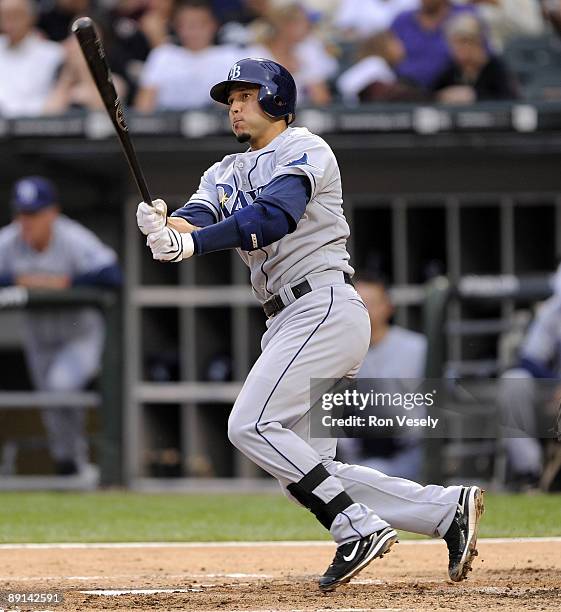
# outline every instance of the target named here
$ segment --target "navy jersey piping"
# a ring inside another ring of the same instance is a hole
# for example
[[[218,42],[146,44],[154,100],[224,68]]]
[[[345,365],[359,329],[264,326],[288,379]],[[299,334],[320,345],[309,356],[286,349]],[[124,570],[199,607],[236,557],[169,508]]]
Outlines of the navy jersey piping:
[[[274,293],[269,290],[267,286],[269,281],[268,276],[264,269],[264,265],[268,260],[269,255],[267,251],[266,251],[262,248],[258,249],[265,254],[265,258],[261,264],[260,268],[265,278],[265,289],[268,294],[272,295]]]
[[[253,185],[251,180],[251,176],[252,172],[256,169],[259,159],[265,155],[276,152],[276,148],[275,150],[266,151],[257,156],[257,158],[256,158],[253,166],[250,170],[248,174],[248,180],[251,188],[253,189]]]

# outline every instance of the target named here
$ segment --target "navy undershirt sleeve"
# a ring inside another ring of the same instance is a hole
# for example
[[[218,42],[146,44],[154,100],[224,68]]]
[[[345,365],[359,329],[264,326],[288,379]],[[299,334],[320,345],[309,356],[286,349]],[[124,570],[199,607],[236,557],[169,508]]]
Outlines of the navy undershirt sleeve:
[[[538,378],[557,378],[556,374],[544,364],[535,360],[522,356],[520,357],[519,363],[519,367],[524,369],[530,373],[533,377]]]
[[[275,206],[284,211],[289,217],[291,227],[290,232],[294,231],[305,210],[307,204],[311,196],[311,186],[308,177],[304,175],[282,175],[272,180],[264,189],[259,196],[254,202],[259,202],[262,198],[267,203]]]
[[[115,264],[93,271],[88,272],[75,276],[72,280],[72,286],[95,286],[116,287],[121,285],[122,281],[122,274],[119,265],[115,263]]]
[[[298,175],[283,175],[271,181],[251,204],[237,211],[230,218],[192,233],[196,254],[203,254],[219,250],[238,248],[249,251],[267,246],[279,240],[286,235],[294,231],[305,210],[311,194],[311,187],[307,177]]]
[[[185,205],[172,213],[170,217],[179,217],[184,219],[191,224],[201,228],[216,224],[216,216],[210,208],[204,204],[199,202],[193,202]]]
[[[0,287],[4,287],[13,285],[15,280],[14,276],[11,272],[8,272],[4,273],[0,273]]]

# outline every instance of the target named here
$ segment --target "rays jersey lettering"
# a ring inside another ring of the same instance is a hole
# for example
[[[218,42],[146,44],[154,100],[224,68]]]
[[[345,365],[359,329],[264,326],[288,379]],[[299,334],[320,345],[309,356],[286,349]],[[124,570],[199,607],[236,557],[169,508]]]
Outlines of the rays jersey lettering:
[[[310,181],[311,195],[303,216],[298,222],[295,230],[269,246],[250,252],[237,249],[240,256],[250,269],[252,287],[257,298],[261,301],[266,300],[284,285],[302,280],[308,275],[329,270],[338,270],[352,274],[346,243],[350,230],[344,215],[340,172],[333,152],[323,139],[304,128],[289,127],[264,148],[227,156],[209,168],[203,175],[199,187],[186,205],[192,202],[203,203],[209,207],[218,223],[255,200],[272,180],[282,175],[303,175]]]
[[[264,186],[244,192],[240,190],[235,190],[235,187],[229,184],[219,183],[216,186],[220,208],[223,218],[227,218],[239,210],[253,202],[261,192],[263,190]]]

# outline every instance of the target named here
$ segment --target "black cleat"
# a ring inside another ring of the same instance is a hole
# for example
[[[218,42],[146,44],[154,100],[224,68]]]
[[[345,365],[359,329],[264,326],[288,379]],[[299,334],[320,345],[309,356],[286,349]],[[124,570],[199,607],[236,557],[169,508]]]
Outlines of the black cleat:
[[[386,554],[394,543],[397,542],[397,533],[390,527],[386,527],[361,539],[341,545],[337,549],[334,559],[323,576],[319,580],[319,588],[324,592],[334,591],[338,586],[346,583],[373,560]]]
[[[458,504],[458,508],[450,527],[444,537],[448,547],[449,555],[449,564],[448,571],[451,581],[460,582],[466,578],[474,557],[479,554],[476,548],[479,523],[484,511],[483,492],[478,486],[463,487]]]

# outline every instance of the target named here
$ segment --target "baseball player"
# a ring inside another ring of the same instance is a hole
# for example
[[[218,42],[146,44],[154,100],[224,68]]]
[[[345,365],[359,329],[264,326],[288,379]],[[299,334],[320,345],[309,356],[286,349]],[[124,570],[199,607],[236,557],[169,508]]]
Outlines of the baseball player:
[[[228,155],[208,169],[187,204],[168,217],[163,200],[138,204],[137,221],[156,260],[172,263],[218,250],[235,248],[250,270],[252,287],[268,318],[266,331],[262,339],[262,353],[254,365],[234,405],[228,423],[228,437],[237,448],[278,480],[286,495],[310,510],[338,543],[335,558],[319,582],[320,589],[328,592],[347,582],[375,558],[383,556],[397,540],[396,528],[445,538],[449,547],[449,577],[457,582],[465,578],[476,552],[477,527],[483,510],[482,493],[478,487],[423,486],[407,480],[389,477],[372,469],[335,462],[336,440],[310,437],[310,378],[338,379],[355,376],[368,349],[370,330],[368,311],[350,282],[353,272],[345,245],[350,231],[343,212],[341,179],[336,158],[326,142],[306,129],[290,127],[295,118],[296,90],[293,78],[285,68],[271,60],[248,58],[233,64],[227,79],[212,87],[210,97],[228,107],[230,123],[238,142],[250,145],[244,153]]]
[[[0,286],[15,285],[31,288],[54,290],[83,285],[114,286],[120,284],[120,271],[114,251],[105,245],[90,231],[76,222],[59,213],[57,191],[53,183],[44,177],[32,176],[21,179],[14,185],[11,202],[15,218],[12,223],[0,231]],[[83,389],[99,370],[104,342],[104,321],[100,312],[93,308],[74,309],[46,309],[25,312],[24,349],[32,380],[36,389],[43,391],[75,391]],[[71,475],[81,472],[86,465],[88,458],[84,410],[69,407],[43,409],[42,418],[47,431],[50,451],[55,463],[55,471],[60,475]]]
[[[520,431],[519,435],[507,436],[503,441],[512,473],[513,479],[521,490],[530,490],[538,488],[543,470],[543,460],[542,447],[537,435],[538,429],[536,411],[539,404],[540,395],[537,380],[559,380],[561,372],[561,264],[555,274],[553,282],[554,295],[542,303],[523,340],[519,349],[517,366],[508,370],[502,375],[499,398],[499,403],[505,423]]]
[[[355,286],[369,313],[371,329],[369,348],[356,378],[376,379],[377,390],[394,393],[402,393],[411,390],[407,387],[414,381],[419,381],[424,378],[426,361],[427,341],[423,335],[401,327],[390,322],[394,313],[394,307],[384,279],[381,275],[367,271],[360,275]],[[373,439],[345,438],[340,441],[338,450],[343,453],[343,457],[375,469],[389,475],[412,479],[418,478],[421,473],[423,453],[419,429],[409,428],[403,435]]]

